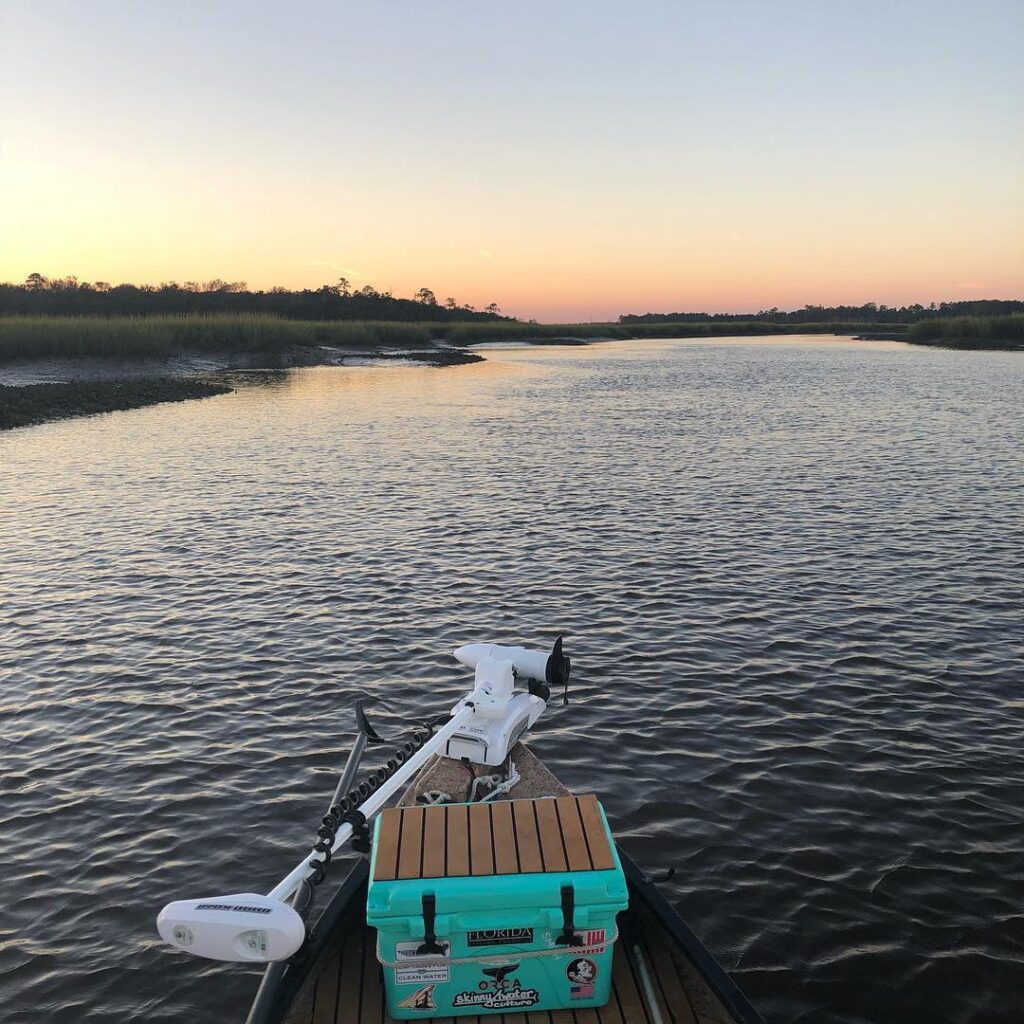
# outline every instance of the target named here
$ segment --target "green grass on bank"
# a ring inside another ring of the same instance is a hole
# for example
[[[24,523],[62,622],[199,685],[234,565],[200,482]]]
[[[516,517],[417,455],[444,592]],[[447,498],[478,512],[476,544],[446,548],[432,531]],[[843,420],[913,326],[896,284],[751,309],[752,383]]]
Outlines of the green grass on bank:
[[[923,321],[910,326],[908,340],[922,344],[945,345],[962,348],[1024,347],[1024,314],[1011,314],[1002,316],[956,317]]]
[[[211,315],[155,316],[132,318],[76,317],[20,317],[0,318],[0,360],[55,357],[158,358],[172,357],[186,351],[279,353],[296,347],[325,345],[357,349],[373,349],[395,345],[408,348],[427,347],[431,344],[431,326],[416,323],[339,321],[326,322],[294,321],[268,315],[219,314]]]
[[[265,314],[217,314],[209,315],[161,315],[141,317],[0,317],[0,362],[26,358],[71,358],[87,356],[128,359],[174,357],[186,351],[280,353],[299,347],[328,346],[370,351],[384,347],[427,348],[437,339],[457,345],[503,341],[553,340],[562,338],[605,339],[700,337],[794,333],[825,333],[877,329],[882,325],[828,323],[799,325],[778,325],[761,321],[636,324],[589,323],[583,324],[539,324],[514,321],[431,323],[372,321],[298,321]]]

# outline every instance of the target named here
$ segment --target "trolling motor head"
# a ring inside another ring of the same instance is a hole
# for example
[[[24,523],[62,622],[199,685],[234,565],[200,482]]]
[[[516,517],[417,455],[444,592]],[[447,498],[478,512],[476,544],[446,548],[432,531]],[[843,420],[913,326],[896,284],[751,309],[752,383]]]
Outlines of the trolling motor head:
[[[453,653],[460,662],[475,669],[474,690],[453,708],[452,715],[467,708],[473,711],[472,719],[453,734],[445,750],[446,756],[492,766],[501,764],[522,734],[541,716],[553,686],[561,685],[567,688],[571,662],[562,652],[562,639],[559,635],[550,653],[518,647],[511,647],[494,644],[474,644],[461,647]],[[528,691],[515,693],[514,688],[518,680],[525,680]]]
[[[225,961],[265,963],[287,959],[301,947],[306,935],[305,925],[300,915],[284,902],[264,895],[246,893],[218,897],[176,901],[165,906],[157,918],[157,928],[162,938],[176,948],[206,958]]]

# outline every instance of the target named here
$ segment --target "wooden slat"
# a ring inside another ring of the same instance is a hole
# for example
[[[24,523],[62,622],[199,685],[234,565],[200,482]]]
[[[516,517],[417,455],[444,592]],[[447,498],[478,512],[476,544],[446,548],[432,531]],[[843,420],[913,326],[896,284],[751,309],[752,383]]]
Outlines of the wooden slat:
[[[539,836],[545,872],[558,872],[565,871],[567,867],[555,803],[553,799],[542,799],[535,802]]]
[[[613,986],[625,1021],[630,1023],[644,1024],[648,1019],[644,1001],[641,996],[624,951],[624,939],[620,938],[614,945],[613,962]]]
[[[674,971],[695,1020],[700,1024],[733,1024],[733,1018],[697,971],[685,953],[668,934],[655,916],[642,906],[637,906],[631,912],[640,923],[647,948],[651,951],[653,961],[660,979],[668,975],[669,971]],[[671,1002],[678,997],[678,993],[673,997],[674,985],[670,980],[667,985],[663,982],[662,987]]]
[[[697,1024],[697,1018],[668,950],[670,941],[666,941],[667,937],[647,931],[644,936],[644,945],[649,968],[672,1017],[676,1024]]]
[[[574,1010],[575,1024],[600,1024],[596,1008],[584,1008]]]
[[[515,801],[512,805],[519,861],[519,869],[521,873],[543,872],[543,867],[533,803],[528,801]]]
[[[513,824],[512,805],[507,801],[498,801],[491,806],[491,813],[495,859],[495,870],[497,874],[518,874],[519,868]]]
[[[692,1008],[700,1024],[735,1024],[733,1016],[725,1009],[717,995],[703,978],[682,950],[673,943],[669,949]]]
[[[446,864],[446,808],[441,805],[425,807],[424,816],[422,878],[437,878],[445,876]]]
[[[454,805],[447,808],[447,845],[446,868],[448,878],[469,875],[469,837],[467,807],[463,805]]]
[[[421,878],[423,826],[424,807],[409,807],[402,810],[402,821],[397,874],[398,879]]]
[[[555,1010],[551,1011],[551,1024],[575,1024],[573,1011],[569,1009]]]
[[[639,946],[640,955],[644,958],[645,965],[643,971],[637,959],[637,951],[627,944],[626,951],[636,983],[645,1001],[649,1016],[654,1016],[648,1003],[651,994],[643,983],[644,970],[649,979],[657,1007],[657,1015],[666,1024],[692,1024],[692,1020],[684,1017],[676,1018],[670,1012],[658,976],[658,972],[642,939],[638,937],[635,944]],[[689,1005],[686,1001],[686,1010],[689,1010]]]
[[[605,1006],[600,1007],[596,1009],[599,1024],[624,1024],[624,1019],[620,1009],[617,997],[613,985],[608,1002]]]
[[[361,1024],[382,1024],[385,1001],[383,987],[382,970],[376,956],[377,931],[368,927],[365,934],[362,981]]]
[[[401,810],[396,808],[389,808],[381,811],[381,825],[377,843],[376,856],[375,880],[393,880],[396,876],[398,847],[400,834]]]
[[[342,955],[336,1019],[336,1024],[361,1024],[360,1005],[360,990],[362,981],[363,959],[363,943],[367,930],[353,920],[351,926],[346,930]]]
[[[614,861],[603,822],[599,805],[593,794],[578,797],[578,805],[594,870],[611,870],[614,866]]]
[[[470,858],[471,872],[474,876],[494,875],[494,861],[490,814],[491,808],[490,803],[478,803],[469,805]]]
[[[558,814],[569,870],[574,871],[590,871],[592,867],[576,798],[570,796],[555,798],[555,803]]]
[[[338,997],[339,975],[341,963],[340,951],[327,964],[317,979],[311,1024],[334,1024]]]

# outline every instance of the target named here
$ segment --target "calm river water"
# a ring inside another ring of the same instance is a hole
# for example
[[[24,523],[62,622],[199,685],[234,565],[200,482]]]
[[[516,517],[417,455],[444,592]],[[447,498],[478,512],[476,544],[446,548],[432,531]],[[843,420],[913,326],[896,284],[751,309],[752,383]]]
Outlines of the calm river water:
[[[6,1022],[243,1021],[257,975],[164,951],[153,918],[168,899],[271,888],[307,845],[350,739],[352,695],[369,689],[403,715],[449,707],[470,682],[448,653],[460,643],[490,639],[546,645],[562,630],[575,665],[574,704],[552,704],[532,744],[569,786],[601,793],[624,847],[648,869],[678,868],[669,896],[771,1022],[1007,1024],[1024,1020],[1024,461],[1024,355],[943,351],[824,338],[612,343],[590,347],[494,351],[473,367],[316,369],[246,379],[232,396],[36,427],[0,436],[0,1017]]]

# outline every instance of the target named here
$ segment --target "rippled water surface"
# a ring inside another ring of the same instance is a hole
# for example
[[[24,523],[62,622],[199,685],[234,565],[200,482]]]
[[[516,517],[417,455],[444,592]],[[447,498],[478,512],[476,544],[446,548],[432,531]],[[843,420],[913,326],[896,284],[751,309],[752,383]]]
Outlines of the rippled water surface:
[[[678,867],[669,896],[770,1021],[842,1021],[869,1024],[1016,1022],[1024,1019],[1024,688],[1021,669],[1024,577],[1024,355],[964,353],[814,338],[642,343],[490,352],[488,362],[466,367],[316,369],[242,381],[232,396],[18,430],[0,437],[0,886],[0,1018],[7,1022],[242,1021],[258,976],[162,950],[152,921],[167,899],[270,888],[304,850],[350,739],[352,694],[371,689],[403,714],[444,708],[469,684],[447,652],[462,643],[487,638],[547,644],[562,629],[575,665],[574,704],[550,708],[532,743],[569,786],[601,792],[624,847],[647,868]]]

